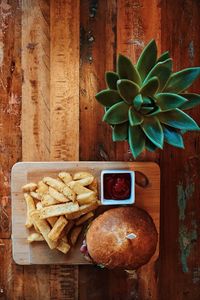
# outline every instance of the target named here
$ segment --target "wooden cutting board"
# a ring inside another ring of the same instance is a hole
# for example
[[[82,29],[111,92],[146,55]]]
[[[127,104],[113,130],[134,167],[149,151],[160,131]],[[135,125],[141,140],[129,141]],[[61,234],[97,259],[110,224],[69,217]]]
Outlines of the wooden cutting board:
[[[123,169],[136,171],[136,196],[135,205],[146,210],[152,217],[159,233],[160,213],[160,170],[157,164],[149,162],[21,162],[14,165],[12,169],[11,182],[12,210],[12,242],[13,258],[16,263],[24,265],[37,264],[89,264],[89,262],[85,260],[79,250],[84,236],[81,235],[76,246],[66,255],[56,250],[50,250],[46,244],[42,242],[38,242],[30,244],[27,241],[27,237],[29,232],[24,226],[26,218],[26,206],[21,189],[23,185],[29,182],[37,182],[45,176],[55,176],[61,171],[65,170],[72,173],[79,171],[87,170],[93,173],[98,178],[98,184],[100,184],[100,174],[103,169]],[[156,252],[152,258],[152,260],[156,260],[159,253],[159,243],[158,243]],[[109,209],[108,205],[105,209]],[[102,207],[99,208],[101,211]]]

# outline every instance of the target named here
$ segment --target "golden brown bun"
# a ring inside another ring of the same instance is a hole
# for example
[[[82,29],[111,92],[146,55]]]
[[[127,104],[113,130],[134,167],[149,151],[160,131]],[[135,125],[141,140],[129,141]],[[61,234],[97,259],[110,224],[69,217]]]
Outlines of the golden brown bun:
[[[136,269],[147,263],[155,252],[158,238],[157,230],[150,216],[143,210],[134,206],[132,207],[119,207],[108,210],[94,220],[88,230],[86,237],[87,248],[90,256],[96,264],[101,264],[110,269],[116,268],[131,269]],[[134,233],[137,237],[131,240],[126,238],[127,234],[131,233]]]

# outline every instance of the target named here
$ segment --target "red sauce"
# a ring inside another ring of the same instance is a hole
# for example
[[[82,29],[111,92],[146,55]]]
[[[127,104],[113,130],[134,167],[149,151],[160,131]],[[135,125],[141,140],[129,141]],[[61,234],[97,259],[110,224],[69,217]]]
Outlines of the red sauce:
[[[104,197],[105,199],[120,200],[124,200],[130,198],[131,192],[131,175],[128,173],[119,173],[111,174],[113,173],[109,174],[104,174],[104,179],[103,177],[104,183]]]

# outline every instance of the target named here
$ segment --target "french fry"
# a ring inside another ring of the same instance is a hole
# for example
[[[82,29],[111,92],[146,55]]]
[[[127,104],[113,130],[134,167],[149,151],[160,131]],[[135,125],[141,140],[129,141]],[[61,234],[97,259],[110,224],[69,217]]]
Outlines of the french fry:
[[[79,235],[81,233],[82,227],[83,226],[77,226],[79,227],[74,227],[71,232],[70,238],[71,244],[74,246],[75,245]]]
[[[78,226],[82,224],[94,216],[94,213],[92,212],[90,212],[86,214],[81,217],[76,221],[75,225]]]
[[[98,192],[98,183],[96,178],[94,178],[94,179],[90,185],[88,185],[88,188],[93,191],[97,194]]]
[[[95,200],[96,200],[96,195],[94,191],[90,191],[90,192],[82,194],[77,195],[77,198],[76,198],[79,204],[80,205],[87,204]]]
[[[30,213],[36,209],[35,204],[33,199],[28,193],[24,193],[24,198],[26,202],[27,208],[27,216],[25,225],[27,228],[31,228],[33,225],[32,219],[30,215]]]
[[[91,177],[88,177],[78,180],[75,181],[83,186],[87,186],[93,182],[94,177],[93,176],[89,176]]]
[[[59,192],[55,189],[51,187],[49,187],[49,195],[55,199],[59,202],[65,202],[63,203],[70,201],[70,199],[68,199],[68,198],[64,196],[64,194]]]
[[[37,210],[39,210],[43,208],[43,206],[41,202],[38,202],[36,205]]]
[[[46,194],[44,193],[48,192],[48,185],[46,185],[43,181],[39,181],[38,183],[38,187],[36,191],[38,193],[41,195]]]
[[[65,214],[66,218],[69,220],[77,219],[78,218],[87,213],[96,209],[99,205],[98,201],[93,201],[95,202],[91,202],[91,203],[80,206],[78,211]]]
[[[37,192],[33,191],[35,192],[30,192],[30,195],[35,199],[39,201],[41,201],[41,195]]]
[[[79,172],[76,172],[73,176],[73,180],[78,180],[83,179],[89,177],[93,177],[93,175],[91,173],[83,171]]]
[[[72,175],[71,177],[70,173],[64,172],[60,172],[58,175],[59,178],[66,184],[71,181],[72,181]]]
[[[57,179],[55,179],[51,177],[44,177],[43,180],[43,182],[50,186],[58,191],[62,193],[63,189],[67,186],[61,181]]]
[[[31,192],[36,190],[37,188],[37,184],[35,183],[27,183],[29,184],[24,184],[26,185],[22,186],[22,191],[25,192]]]
[[[49,206],[60,203],[59,201],[58,201],[54,198],[48,194],[43,194],[42,199],[41,201],[43,206]]]
[[[76,194],[75,193],[70,187],[66,186],[65,187],[63,190],[63,194],[70,200],[74,202],[76,199]]]
[[[40,212],[37,210],[31,212],[31,217],[35,225],[39,230],[45,240],[50,248],[51,249],[52,249],[56,248],[57,244],[57,243],[49,239],[48,234],[50,233],[51,229],[49,225],[46,220],[40,219]]]
[[[68,220],[68,224],[66,225],[65,232],[66,236],[67,236],[70,230],[71,230],[75,223],[73,220]]]
[[[52,228],[58,219],[58,217],[50,217],[48,218],[47,219],[48,222],[51,226]]]
[[[43,236],[39,233],[35,232],[36,233],[32,233],[28,236],[27,241],[30,243],[37,241],[44,241],[44,240]]]
[[[79,183],[75,181],[72,181],[68,183],[68,185],[75,193],[79,195],[80,194],[91,192],[88,188],[86,188]]]
[[[75,212],[79,210],[79,206],[77,202],[71,203],[73,202],[68,202],[70,203],[59,204],[46,207],[42,209],[41,208],[40,215],[41,219],[45,219],[51,217],[57,216],[64,215]]]
[[[64,216],[60,216],[56,222],[48,235],[49,239],[51,239],[53,241],[57,242],[64,228],[67,224],[68,222]]]
[[[66,254],[70,249],[70,245],[65,241],[61,239],[58,244],[57,249],[63,253]]]

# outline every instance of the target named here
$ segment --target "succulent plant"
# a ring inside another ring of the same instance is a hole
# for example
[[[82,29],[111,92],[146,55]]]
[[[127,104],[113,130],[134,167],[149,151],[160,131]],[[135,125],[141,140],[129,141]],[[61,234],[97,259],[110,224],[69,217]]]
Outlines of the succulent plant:
[[[117,64],[117,72],[106,72],[105,77],[107,85],[107,89],[103,90],[96,94],[97,101],[105,107],[105,113],[102,120],[111,125],[113,131],[112,135],[113,141],[119,141],[128,140],[132,153],[135,158],[145,149],[153,152],[157,148],[163,148],[164,142],[180,148],[184,148],[182,135],[187,131],[192,130],[199,130],[197,123],[187,114],[183,111],[200,104],[200,95],[192,93],[186,93],[186,89],[200,76],[200,67],[195,67],[189,68],[176,72],[172,72],[172,60],[169,56],[169,52],[164,52],[161,56],[157,58],[157,47],[155,41],[152,39],[142,52],[135,66],[128,57],[119,54]]]

